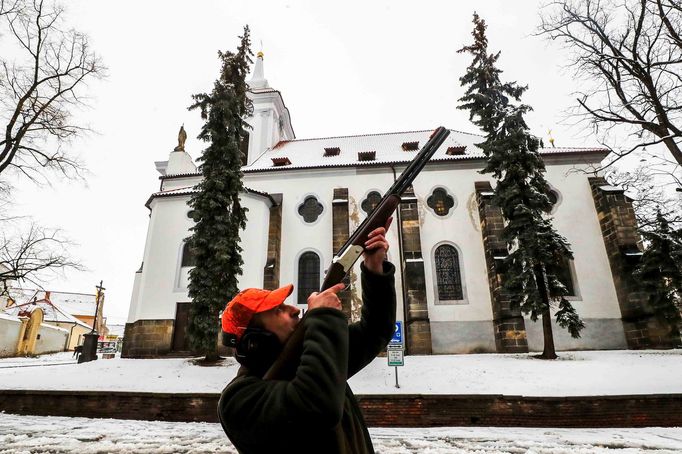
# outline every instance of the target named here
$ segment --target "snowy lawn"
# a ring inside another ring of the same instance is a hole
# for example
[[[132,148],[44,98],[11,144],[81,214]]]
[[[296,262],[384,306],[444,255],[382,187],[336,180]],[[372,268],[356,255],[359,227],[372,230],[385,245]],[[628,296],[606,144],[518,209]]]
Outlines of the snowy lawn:
[[[658,454],[678,453],[682,450],[682,428],[606,429],[457,428],[417,429],[375,428],[369,430],[378,454],[506,453],[530,452],[540,454],[573,453],[619,453],[654,452]],[[21,416],[0,413],[0,453],[208,453],[237,453],[224,434],[219,424],[193,423],[55,417]],[[302,424],[301,436],[305,430]]]
[[[682,393],[682,350],[664,351],[609,351],[563,352],[557,361],[544,361],[525,354],[506,355],[496,354],[409,356],[405,358],[405,366],[398,368],[400,388],[395,388],[394,367],[388,367],[386,358],[378,358],[349,382],[356,394],[387,394],[404,393],[427,394],[494,394],[540,396],[561,396]],[[69,356],[61,353],[28,360],[25,364],[13,358],[0,359],[0,389],[133,391],[152,392],[219,392],[235,376],[238,366],[233,359],[226,359],[222,366],[204,367],[195,365],[188,359],[104,359],[82,364],[63,364]],[[14,367],[29,365],[30,361],[37,367]]]

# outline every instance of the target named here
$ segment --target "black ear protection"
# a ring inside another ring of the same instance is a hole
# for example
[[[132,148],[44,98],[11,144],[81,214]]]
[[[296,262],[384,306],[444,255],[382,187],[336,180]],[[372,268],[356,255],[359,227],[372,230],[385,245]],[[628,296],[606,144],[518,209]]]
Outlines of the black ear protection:
[[[235,356],[240,363],[252,359],[256,359],[265,355],[269,355],[277,354],[281,348],[279,340],[275,334],[269,331],[259,328],[250,327],[246,329],[244,333],[239,340],[232,334],[223,332],[223,344],[235,349]]]

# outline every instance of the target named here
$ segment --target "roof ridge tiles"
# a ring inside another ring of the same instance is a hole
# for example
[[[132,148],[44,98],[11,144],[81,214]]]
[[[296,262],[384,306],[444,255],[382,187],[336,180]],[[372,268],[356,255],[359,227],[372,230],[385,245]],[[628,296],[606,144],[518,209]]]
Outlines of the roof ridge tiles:
[[[419,130],[401,131],[389,132],[373,133],[355,134],[334,136],[322,137],[318,137],[299,139],[293,139],[285,141],[280,141],[285,143],[294,142],[299,142],[319,140],[323,140],[345,138],[363,137],[374,136],[381,136],[402,134],[419,133],[432,132],[433,130],[428,129],[424,130]],[[447,128],[452,132],[480,137],[484,137],[483,135],[474,133],[466,132]],[[276,145],[279,146],[280,142]]]

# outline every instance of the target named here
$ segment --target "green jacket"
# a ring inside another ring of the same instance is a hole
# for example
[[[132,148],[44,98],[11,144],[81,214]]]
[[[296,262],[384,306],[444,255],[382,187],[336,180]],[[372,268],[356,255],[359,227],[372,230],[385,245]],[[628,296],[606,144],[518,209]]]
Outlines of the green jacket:
[[[370,363],[386,346],[394,333],[395,307],[394,266],[385,261],[384,274],[380,275],[369,272],[362,266],[363,307],[360,321],[349,325],[342,312],[329,308],[312,309],[304,318],[305,332],[302,357],[294,378],[289,381],[267,380],[243,367],[233,381],[223,391],[217,408],[224,431],[241,454],[288,453],[309,453],[324,454],[347,453],[374,453],[370,437],[358,404],[346,380]]]

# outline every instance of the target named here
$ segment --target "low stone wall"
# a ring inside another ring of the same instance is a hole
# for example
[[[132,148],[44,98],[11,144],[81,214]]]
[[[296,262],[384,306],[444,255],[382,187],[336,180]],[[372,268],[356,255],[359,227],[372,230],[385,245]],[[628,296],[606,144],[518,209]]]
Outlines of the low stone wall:
[[[594,428],[605,427],[682,427],[682,394],[662,395],[589,396],[575,397],[534,397],[491,395],[371,395],[357,396],[369,427],[489,426]],[[217,422],[216,409],[219,395],[211,393],[175,394],[121,392],[47,391],[2,390],[0,394],[0,411],[21,414],[152,420]]]

